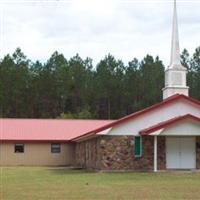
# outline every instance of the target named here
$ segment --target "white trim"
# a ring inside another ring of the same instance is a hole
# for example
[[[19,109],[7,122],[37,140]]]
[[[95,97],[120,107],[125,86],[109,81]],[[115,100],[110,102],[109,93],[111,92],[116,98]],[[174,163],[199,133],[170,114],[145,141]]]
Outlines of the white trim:
[[[188,120],[186,120],[182,122],[178,122],[169,126],[160,129],[155,131],[150,134],[152,136],[156,135],[165,136],[199,136],[200,134],[200,127],[199,123]]]
[[[112,128],[109,132],[108,135],[120,135],[120,136],[124,135],[128,135],[132,136],[137,135],[141,132],[140,131],[146,128],[151,127],[158,124],[171,119],[182,116],[183,115],[190,114],[197,117],[200,117],[200,110],[199,112],[200,107],[191,103],[181,100],[182,101],[178,100],[177,101],[159,108],[160,109],[153,110],[138,116],[132,119],[130,119],[114,126]]]
[[[163,132],[164,128],[163,128],[161,129],[160,129],[156,131],[155,131],[149,135],[155,136],[158,136],[159,135]]]
[[[155,135],[154,138],[154,172],[157,172],[157,135]]]
[[[97,133],[97,135],[108,135],[110,131],[112,128],[113,127],[106,129]]]

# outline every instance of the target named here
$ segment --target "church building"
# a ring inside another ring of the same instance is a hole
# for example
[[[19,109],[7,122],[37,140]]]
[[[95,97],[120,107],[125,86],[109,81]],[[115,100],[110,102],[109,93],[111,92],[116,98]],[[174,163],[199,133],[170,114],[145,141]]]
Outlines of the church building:
[[[49,120],[13,119],[0,119],[0,165],[71,165],[89,169],[102,170],[124,170],[153,171],[173,169],[200,169],[200,101],[189,97],[189,89],[186,78],[187,73],[187,69],[181,65],[178,30],[176,1],[174,1],[173,26],[171,48],[171,59],[169,67],[165,70],[165,86],[163,89],[163,101],[117,120]]]

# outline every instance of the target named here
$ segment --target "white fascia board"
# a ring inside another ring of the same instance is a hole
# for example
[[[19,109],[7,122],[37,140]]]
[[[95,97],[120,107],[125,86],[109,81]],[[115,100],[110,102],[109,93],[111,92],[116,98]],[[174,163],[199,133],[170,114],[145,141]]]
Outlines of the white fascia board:
[[[173,125],[165,128],[161,133],[160,135],[163,136],[199,136],[200,134],[200,127],[199,123],[194,122],[190,121],[183,121],[185,122],[180,122]]]
[[[161,135],[162,131],[163,133],[164,128],[163,128],[161,129],[160,129],[150,134],[152,136],[157,136]]]
[[[113,127],[106,129],[97,133],[97,135],[108,135],[110,131],[112,128]]]
[[[184,133],[178,134],[180,133],[168,134],[165,133],[160,135],[161,136],[200,136],[200,133],[194,133],[188,134],[189,133]]]
[[[128,136],[126,135],[135,136],[140,136],[140,134],[139,133],[133,134],[134,133],[129,133],[123,134],[125,133],[118,134],[114,135],[116,134],[110,134],[110,131],[114,128],[112,127],[107,129],[106,129],[97,133],[96,135],[104,135],[119,136]]]

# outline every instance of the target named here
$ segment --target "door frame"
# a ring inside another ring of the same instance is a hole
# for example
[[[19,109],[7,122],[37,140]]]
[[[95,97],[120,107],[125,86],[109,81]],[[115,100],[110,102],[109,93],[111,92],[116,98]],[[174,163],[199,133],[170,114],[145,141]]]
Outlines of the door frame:
[[[169,170],[185,170],[183,169],[188,170],[197,169],[197,151],[196,136],[166,136],[165,139],[165,157],[166,163],[165,161],[166,169]],[[194,158],[195,156],[194,160],[195,158],[195,168],[167,168],[167,138],[190,138],[188,137],[193,138],[194,138],[195,147],[194,151],[195,155]]]

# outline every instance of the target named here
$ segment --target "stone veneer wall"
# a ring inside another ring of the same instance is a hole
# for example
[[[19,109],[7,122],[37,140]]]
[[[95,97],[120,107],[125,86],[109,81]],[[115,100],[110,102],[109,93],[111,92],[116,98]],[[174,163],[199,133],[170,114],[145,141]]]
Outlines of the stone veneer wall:
[[[164,136],[158,136],[158,145],[157,143],[158,147],[157,146],[158,153],[158,170],[165,170],[166,168],[166,137]]]
[[[200,137],[196,137],[196,168],[199,169],[200,169]]]
[[[153,136],[146,136],[142,137],[142,157],[134,157],[134,136],[100,136],[95,138],[82,142],[77,143],[76,148],[76,157],[77,165],[86,168],[90,168],[104,170],[142,170],[140,171],[149,170],[153,170]],[[158,169],[165,169],[165,165],[166,161],[165,156],[165,137],[158,137]]]
[[[99,169],[100,165],[100,157],[101,155],[99,145],[99,138],[94,138],[92,139],[77,143],[76,146],[75,150],[76,158],[76,165],[84,168],[97,169]]]

